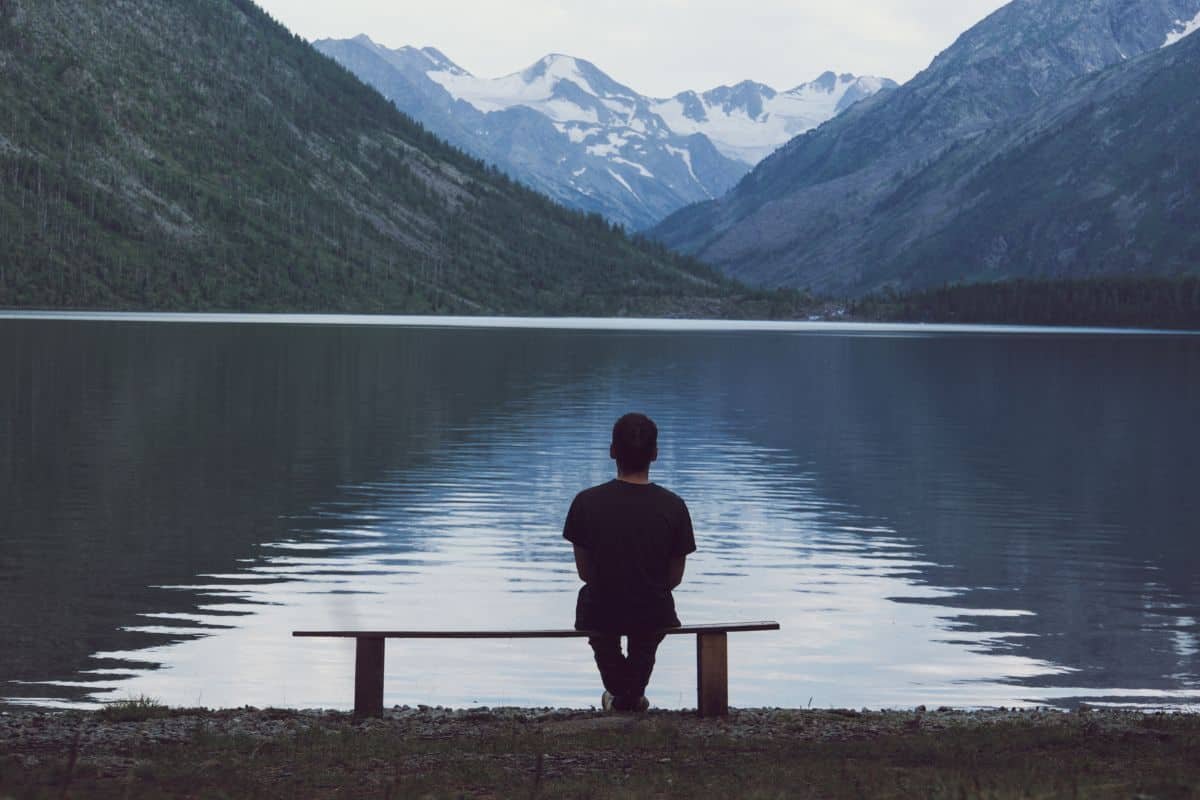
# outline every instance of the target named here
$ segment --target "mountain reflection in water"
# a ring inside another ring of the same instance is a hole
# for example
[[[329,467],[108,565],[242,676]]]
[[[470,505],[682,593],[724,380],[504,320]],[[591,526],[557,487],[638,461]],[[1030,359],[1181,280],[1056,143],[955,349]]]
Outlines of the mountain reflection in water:
[[[653,477],[689,500],[700,546],[676,599],[684,621],[773,618],[782,632],[734,635],[729,650],[734,705],[996,705],[1094,700],[1180,706],[1200,698],[1200,544],[1195,537],[1200,345],[1196,338],[1044,335],[812,335],[789,333],[480,330],[38,322],[0,322],[0,601],[8,611],[0,620],[0,677],[10,702],[80,702],[145,693],[171,704],[345,706],[351,701],[352,643],[290,638],[294,628],[568,628],[578,582],[559,526],[573,493],[610,476],[606,437],[616,415],[637,408],[657,418],[664,438]],[[596,703],[598,683],[587,646],[577,641],[414,642],[388,646],[387,703],[585,705]],[[650,690],[660,707],[694,705],[694,660],[689,639],[666,642]]]

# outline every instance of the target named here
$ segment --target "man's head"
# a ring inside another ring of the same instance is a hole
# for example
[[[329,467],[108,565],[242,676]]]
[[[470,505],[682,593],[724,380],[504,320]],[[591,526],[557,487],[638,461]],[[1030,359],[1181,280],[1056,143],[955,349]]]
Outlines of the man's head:
[[[650,464],[657,459],[657,428],[654,422],[644,414],[630,413],[620,418],[613,427],[610,455],[617,461],[618,471],[622,475],[643,473],[647,471]]]

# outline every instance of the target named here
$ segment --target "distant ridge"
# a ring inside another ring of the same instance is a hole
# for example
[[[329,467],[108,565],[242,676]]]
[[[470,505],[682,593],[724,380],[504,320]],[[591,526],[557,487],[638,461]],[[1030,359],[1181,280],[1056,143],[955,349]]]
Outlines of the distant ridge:
[[[389,49],[362,35],[348,40],[319,40],[314,46],[338,61],[433,131],[471,153],[499,166],[513,177],[571,207],[598,213],[633,230],[645,228],[686,204],[718,196],[733,186],[754,164],[795,135],[815,127],[863,98],[896,84],[884,79],[828,74],[783,93],[751,81],[702,93],[686,92],[669,99],[649,98],[619,83],[590,62],[562,54],[549,54],[522,71],[494,79],[476,78],[434,47]]]

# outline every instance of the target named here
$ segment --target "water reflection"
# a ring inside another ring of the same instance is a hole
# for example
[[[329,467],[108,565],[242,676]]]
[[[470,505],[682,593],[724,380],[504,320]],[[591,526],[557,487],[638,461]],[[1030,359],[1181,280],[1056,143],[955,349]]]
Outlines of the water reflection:
[[[936,565],[923,571],[928,583],[962,588],[953,603],[970,609],[1009,605],[1034,611],[1004,624],[1018,638],[1010,648],[1041,660],[1070,666],[1075,673],[1026,679],[1025,684],[1046,689],[1137,687],[1165,692],[1197,687],[1197,660],[1180,642],[1195,642],[1200,554],[1193,522],[1200,510],[1194,483],[1200,465],[1194,443],[1200,440],[1200,355],[1192,342],[1166,339],[1153,344],[1120,338],[1098,341],[1056,336],[1007,340],[950,336],[899,343],[884,339],[856,342],[820,363],[816,348],[780,350],[774,355],[826,377],[820,391],[790,401],[770,392],[746,396],[748,416],[756,421],[751,437],[809,455],[824,492],[857,507],[879,510]],[[742,386],[771,378],[764,361],[741,362],[724,379]],[[986,630],[994,621],[964,613],[955,618],[955,628]]]
[[[24,643],[17,663],[0,662],[0,676],[21,680],[10,696],[65,699],[144,693],[172,703],[346,706],[351,694],[351,644],[289,638],[296,628],[541,627],[569,625],[577,582],[559,525],[573,492],[609,477],[604,443],[613,418],[632,407],[655,415],[666,437],[655,477],[689,499],[701,546],[677,599],[684,620],[779,618],[783,632],[736,636],[731,646],[732,700],[737,705],[1014,705],[1085,697],[1156,704],[1193,702],[1198,694],[1196,544],[1188,476],[1195,474],[1198,345],[1176,339],[799,336],[782,334],[174,328],[170,331],[22,323],[0,353],[15,381],[0,396],[9,423],[0,491],[7,492],[0,590],[33,616],[2,623]],[[587,705],[597,701],[595,672],[582,642],[395,642],[389,647],[388,702]],[[653,688],[659,706],[693,704],[692,643],[680,637],[664,645]],[[31,620],[78,638],[65,653],[46,646]],[[47,608],[43,581],[53,576],[65,603]]]
[[[559,528],[565,500],[573,488],[604,477],[597,458],[610,414],[604,412],[591,440],[580,437],[570,414],[556,416],[535,439],[518,423],[485,454],[469,443],[453,446],[426,468],[347,488],[336,504],[325,505],[310,523],[322,537],[300,536],[269,544],[263,557],[235,580],[183,588],[259,604],[254,617],[241,623],[236,638],[249,673],[280,676],[250,703],[295,701],[344,705],[350,696],[348,647],[343,643],[297,642],[278,648],[279,633],[299,627],[374,629],[392,627],[474,628],[492,626],[536,627],[570,624],[577,579]],[[689,496],[704,546],[678,599],[684,619],[782,618],[787,636],[748,636],[733,649],[734,693],[741,703],[912,704],[970,697],[979,704],[1009,697],[1011,687],[987,683],[1056,669],[1027,659],[984,657],[970,651],[985,638],[939,642],[941,608],[893,603],[887,598],[899,592],[939,599],[950,593],[920,587],[911,580],[925,564],[915,559],[911,545],[885,529],[864,529],[812,491],[811,477],[705,427],[673,420],[678,442],[661,478]],[[389,702],[586,705],[596,701],[594,668],[583,643],[396,643],[387,685]],[[244,680],[218,681],[232,643],[219,635],[197,639],[161,653],[173,669],[137,678],[127,688],[139,694],[198,696],[218,705],[247,701]],[[655,684],[660,705],[689,705],[694,682],[690,641],[669,643]],[[728,472],[694,467],[714,452],[726,454]],[[534,408],[525,417],[530,424],[550,409]],[[549,441],[574,441],[570,448],[548,449]],[[531,453],[541,450],[541,460],[530,475]],[[117,660],[139,654],[117,652],[103,655]]]

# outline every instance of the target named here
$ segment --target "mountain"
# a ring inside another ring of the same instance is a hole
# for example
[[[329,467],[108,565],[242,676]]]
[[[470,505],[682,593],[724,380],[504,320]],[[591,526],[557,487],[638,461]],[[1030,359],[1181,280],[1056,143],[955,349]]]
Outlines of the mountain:
[[[1071,84],[1014,128],[996,130],[948,151],[936,162],[904,182],[879,210],[880,226],[871,234],[882,264],[876,275],[892,285],[903,282],[923,286],[1013,278],[1087,278],[1105,276],[1200,274],[1200,147],[1200,36],[1191,36],[1176,45],[1140,57]],[[884,257],[884,241],[897,249]]]
[[[757,314],[767,307],[739,304],[746,292],[703,266],[631,240],[601,219],[568,211],[438,140],[377,93],[280,26],[249,0],[126,0],[114,4],[75,0],[3,0],[0,4],[0,287],[0,306],[269,310],[586,314]]]
[[[704,134],[722,154],[753,167],[784,143],[838,115],[855,103],[886,89],[896,88],[898,84],[888,79],[826,72],[813,81],[784,92],[777,92],[767,85],[747,81],[732,87],[720,87],[704,93],[683,92],[668,100],[653,100],[652,108],[674,132]]]
[[[975,26],[908,84],[866,100],[819,128],[797,138],[769,157],[722,199],[683,209],[651,233],[672,247],[701,257],[732,275],[758,284],[804,286],[830,292],[857,294],[887,286],[904,289],[957,280],[994,280],[1017,276],[1052,278],[1129,272],[1170,274],[1196,266],[1182,224],[1196,214],[1189,142],[1200,132],[1189,111],[1195,70],[1183,53],[1164,48],[1197,21],[1200,0],[1015,0]],[[1141,120],[1139,103],[1163,111],[1161,118]]]
[[[436,134],[500,168],[527,185],[571,207],[600,214],[633,230],[645,228],[686,204],[719,196],[732,187],[756,162],[796,134],[812,128],[859,100],[893,84],[888,80],[829,74],[782,94],[763,84],[748,82],[699,94],[690,91],[669,99],[648,98],[614,80],[587,60],[551,54],[523,71],[493,80],[475,77],[434,48],[386,48],[362,34],[351,40],[318,40],[314,46],[346,67]]]

